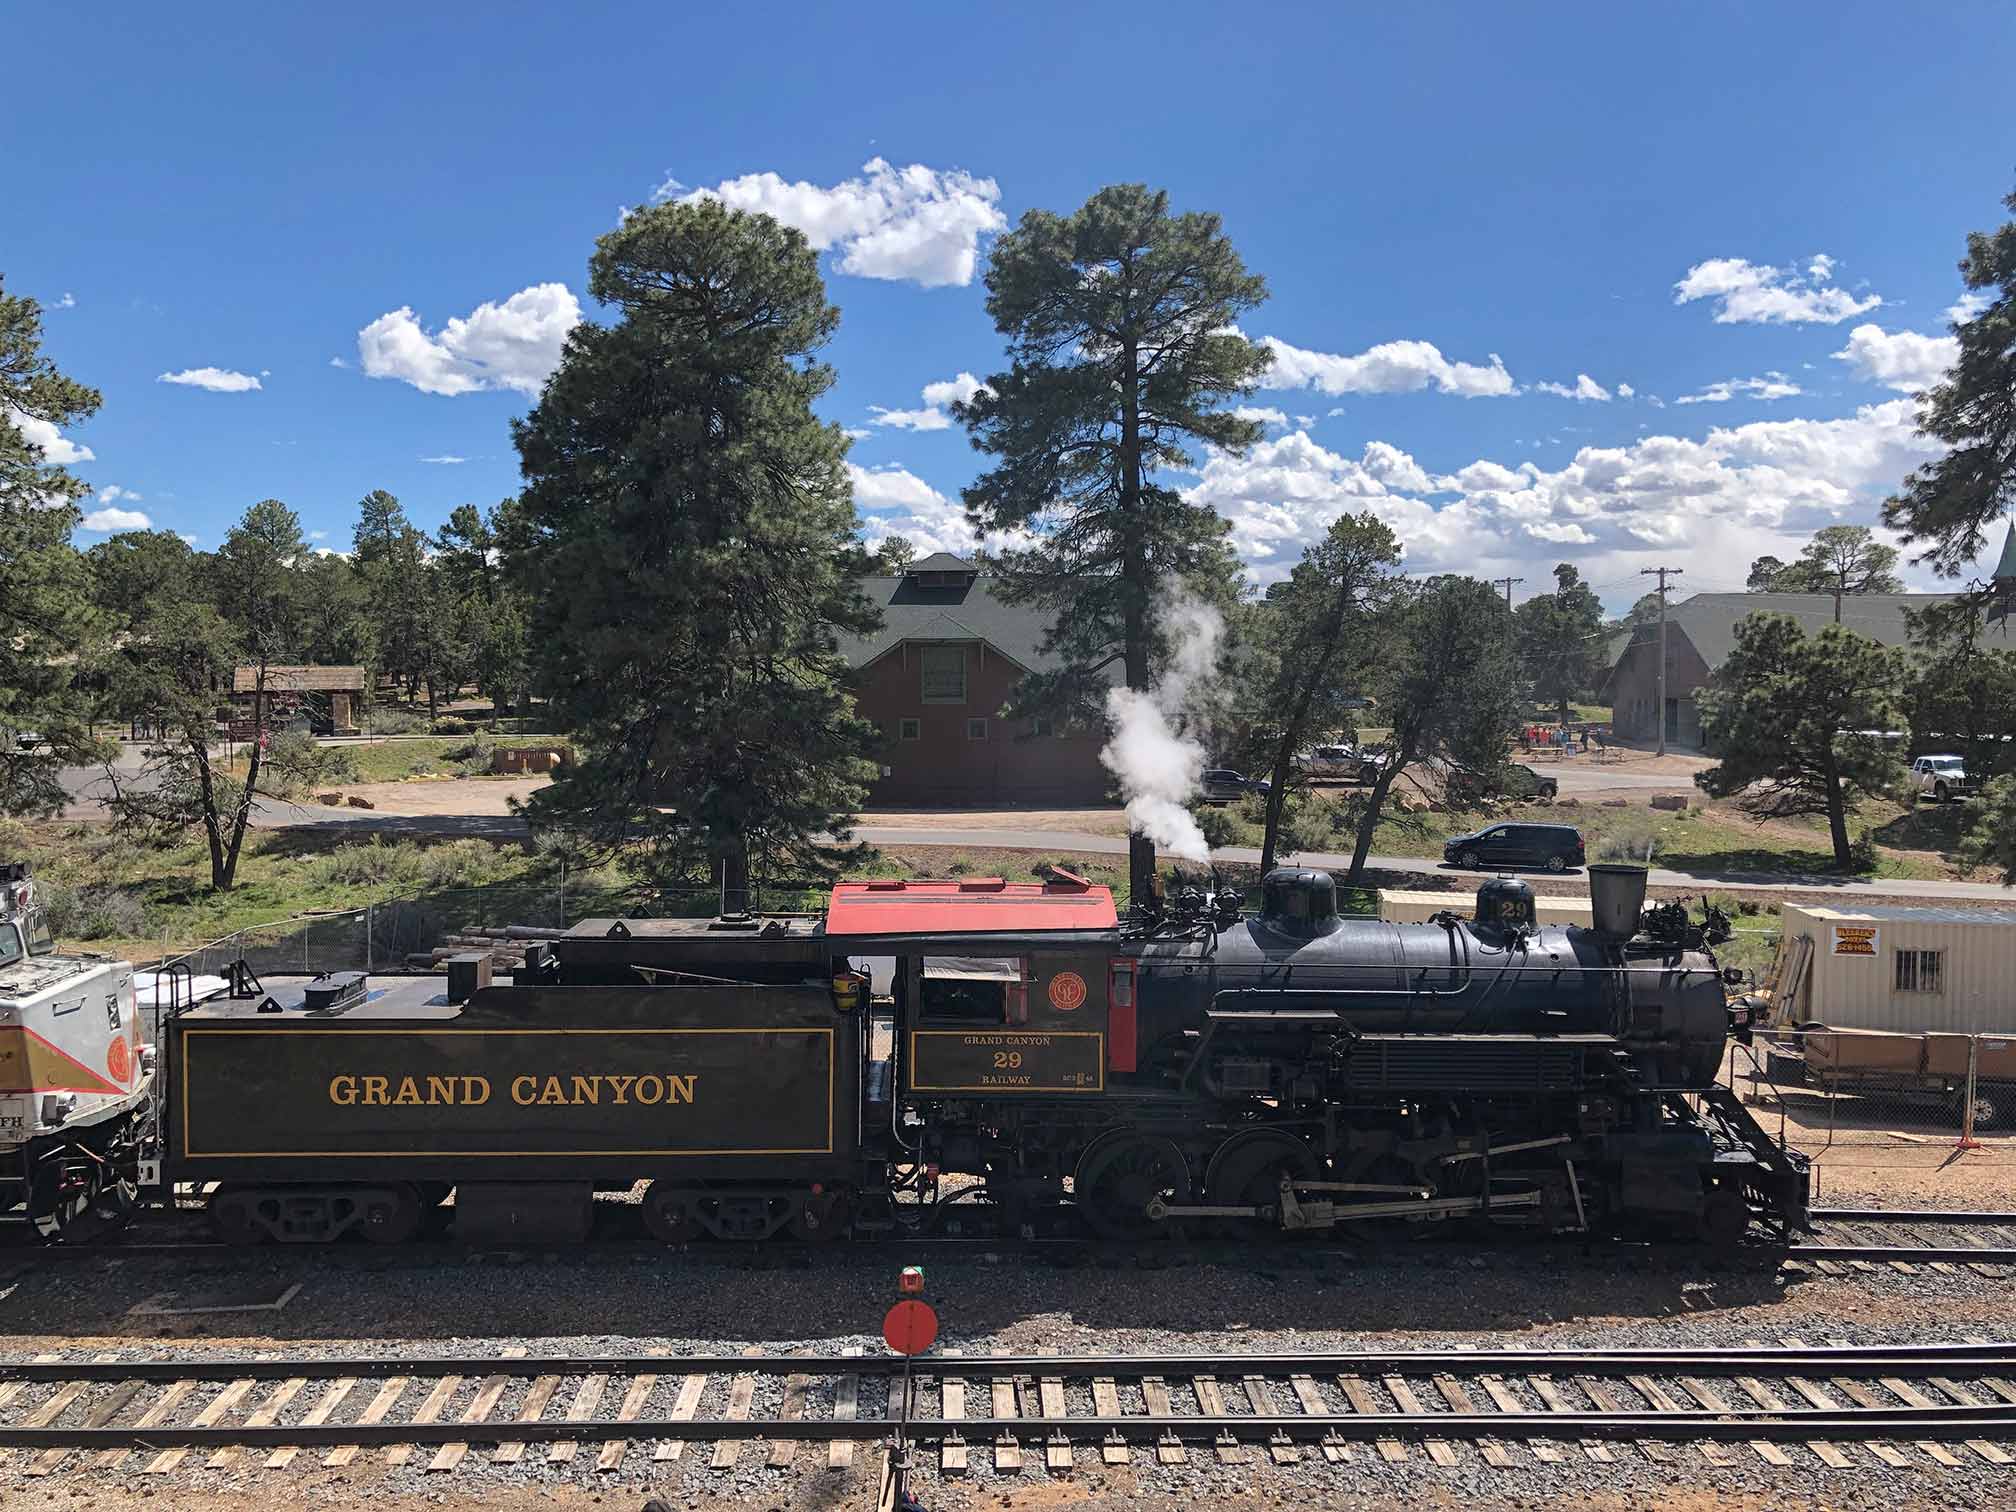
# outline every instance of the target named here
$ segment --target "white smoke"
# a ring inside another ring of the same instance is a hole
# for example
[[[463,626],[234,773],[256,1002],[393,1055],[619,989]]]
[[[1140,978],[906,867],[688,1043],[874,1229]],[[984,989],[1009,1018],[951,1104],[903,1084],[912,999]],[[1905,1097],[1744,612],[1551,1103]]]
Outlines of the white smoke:
[[[1210,848],[1185,803],[1199,790],[1207,756],[1201,742],[1176,728],[1192,698],[1213,675],[1225,626],[1215,609],[1188,594],[1177,593],[1167,613],[1173,647],[1171,661],[1158,684],[1147,692],[1115,687],[1107,694],[1107,711],[1113,734],[1101,752],[1101,760],[1120,782],[1130,827],[1147,835],[1160,849],[1192,862],[1207,862]]]

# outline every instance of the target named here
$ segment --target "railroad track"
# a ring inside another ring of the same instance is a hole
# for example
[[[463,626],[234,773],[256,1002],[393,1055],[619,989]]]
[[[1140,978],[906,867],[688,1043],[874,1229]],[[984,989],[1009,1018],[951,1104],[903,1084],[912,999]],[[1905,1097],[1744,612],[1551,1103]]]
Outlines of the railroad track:
[[[1624,1458],[1903,1468],[2016,1465],[2016,1344],[1983,1342],[1901,1347],[1808,1346],[1796,1340],[1737,1349],[1455,1350],[1068,1357],[945,1352],[920,1359],[907,1387],[911,1438],[943,1474],[1125,1464],[1138,1452],[1166,1465],[1200,1457],[1224,1462],[1376,1459],[1503,1467]],[[740,1355],[317,1359],[250,1357],[208,1361],[116,1356],[0,1362],[0,1458],[26,1478],[118,1469],[161,1475],[201,1468],[275,1471],[347,1464],[366,1454],[433,1472],[540,1460],[603,1472],[708,1453],[710,1466],[848,1467],[859,1445],[887,1441],[907,1399],[903,1360],[891,1356],[768,1354],[752,1349]]]
[[[1732,1256],[1715,1256],[1697,1246],[1509,1234],[1497,1243],[1425,1231],[1420,1241],[1357,1246],[1341,1234],[1271,1244],[1234,1241],[1154,1241],[1135,1244],[1078,1237],[1028,1239],[905,1233],[847,1243],[805,1243],[782,1238],[758,1244],[696,1242],[684,1251],[752,1261],[866,1253],[885,1247],[942,1254],[1035,1253],[1066,1263],[1132,1263],[1155,1266],[1260,1259],[1272,1265],[1398,1259],[1412,1265],[1440,1258],[1456,1263],[1542,1253],[1552,1261],[1565,1254],[1668,1259],[1679,1265],[1710,1260],[1764,1265],[1782,1259],[1810,1262],[1827,1274],[1888,1265],[1912,1274],[1920,1265],[1950,1274],[1965,1269],[1994,1278],[2016,1273],[2016,1213],[1919,1210],[1815,1209],[1816,1238],[1786,1247],[1755,1242]],[[530,1254],[621,1260],[663,1258],[668,1247],[655,1240],[612,1237],[574,1245],[531,1244],[517,1251],[438,1240],[381,1247],[350,1239],[317,1244],[236,1246],[205,1238],[148,1239],[138,1226],[93,1245],[0,1244],[0,1267],[103,1260],[273,1260],[291,1256],[343,1257],[367,1264],[420,1264]]]

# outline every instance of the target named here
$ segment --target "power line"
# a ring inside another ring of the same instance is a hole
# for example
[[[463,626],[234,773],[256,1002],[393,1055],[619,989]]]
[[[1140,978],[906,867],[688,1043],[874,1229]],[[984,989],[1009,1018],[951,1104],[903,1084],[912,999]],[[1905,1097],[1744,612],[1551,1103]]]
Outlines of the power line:
[[[1506,605],[1509,611],[1512,606],[1512,589],[1515,584],[1523,583],[1523,577],[1508,577],[1490,580],[1495,585],[1502,584],[1505,591]]]

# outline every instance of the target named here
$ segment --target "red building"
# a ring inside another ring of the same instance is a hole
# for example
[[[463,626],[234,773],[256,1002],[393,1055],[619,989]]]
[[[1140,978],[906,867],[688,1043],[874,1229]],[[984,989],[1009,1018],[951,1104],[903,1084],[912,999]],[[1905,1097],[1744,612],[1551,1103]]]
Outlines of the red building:
[[[1008,605],[995,596],[991,578],[966,561],[941,551],[915,563],[901,575],[862,579],[861,588],[882,611],[883,627],[868,637],[843,639],[841,648],[853,670],[857,708],[884,731],[883,776],[871,791],[870,803],[954,806],[1098,804],[1108,798],[1110,777],[1099,761],[1103,730],[1055,730],[1045,721],[1004,719],[1000,710],[1028,672],[1055,670],[1062,662],[1040,649],[1050,627],[1047,615],[1033,607]]]

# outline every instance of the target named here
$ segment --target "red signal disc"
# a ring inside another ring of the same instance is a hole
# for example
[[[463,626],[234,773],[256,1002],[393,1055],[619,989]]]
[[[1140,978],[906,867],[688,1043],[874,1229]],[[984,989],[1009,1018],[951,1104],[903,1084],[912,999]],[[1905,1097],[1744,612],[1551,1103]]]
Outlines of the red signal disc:
[[[936,1339],[938,1331],[938,1319],[934,1309],[925,1303],[914,1299],[905,1299],[895,1304],[884,1319],[883,1336],[892,1351],[900,1355],[913,1356],[926,1351]]]

